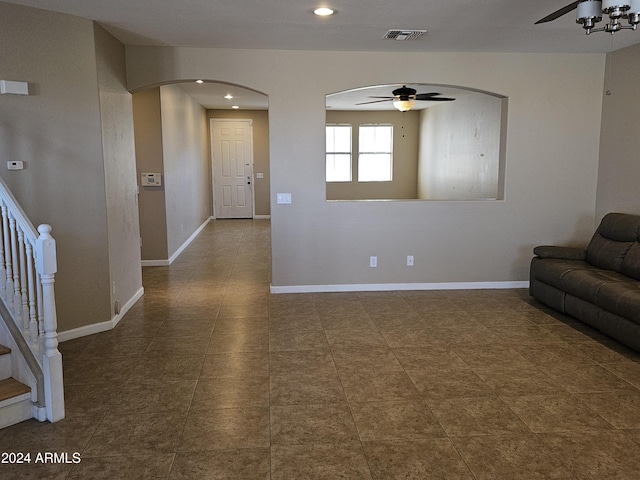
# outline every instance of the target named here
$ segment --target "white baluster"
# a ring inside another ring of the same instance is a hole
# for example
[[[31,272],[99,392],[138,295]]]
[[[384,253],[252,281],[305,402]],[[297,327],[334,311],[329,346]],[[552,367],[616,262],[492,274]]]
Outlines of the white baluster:
[[[43,371],[45,378],[45,400],[48,420],[54,422],[64,417],[64,399],[62,365],[62,356],[58,350],[57,329],[57,321],[54,290],[55,274],[57,270],[56,249],[55,240],[50,236],[51,229],[50,225],[43,224],[38,227],[39,237],[36,244],[36,266],[42,285],[42,296],[44,316],[45,342],[45,349],[43,359]]]
[[[0,221],[0,284],[0,294],[2,298],[6,298],[6,277],[5,252],[4,243],[5,242],[1,241],[4,237],[4,223]],[[3,201],[1,209],[4,215],[6,207]]]
[[[24,233],[19,226],[18,231],[19,259],[20,269],[20,293],[21,303],[20,316],[23,324],[23,328],[27,333],[29,330],[28,299],[26,263],[25,248],[25,242]]]
[[[34,279],[33,246],[27,242],[26,245],[27,272],[28,294],[28,309],[30,338],[32,346],[36,346],[38,339],[38,328],[36,306],[36,287]]]
[[[4,288],[2,292],[10,311],[12,310],[13,296],[13,280],[10,240],[8,213],[6,205],[2,205],[2,214],[3,236],[4,252],[6,280]]]
[[[16,225],[16,221],[12,214],[10,215],[9,222],[10,228],[11,250],[11,254],[13,269],[13,311],[16,317],[19,318],[22,309],[20,294],[19,262],[18,257],[18,249]],[[11,295],[11,292],[7,293]]]

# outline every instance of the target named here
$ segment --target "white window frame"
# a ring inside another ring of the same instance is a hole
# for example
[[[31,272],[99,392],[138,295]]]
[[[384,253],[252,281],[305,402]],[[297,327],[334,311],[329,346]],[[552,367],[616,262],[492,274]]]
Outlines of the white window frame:
[[[347,183],[352,182],[353,178],[353,126],[350,124],[326,124],[325,129],[325,135],[328,140],[329,136],[328,134],[329,128],[341,127],[349,129],[350,148],[348,152],[338,151],[328,151],[325,147],[325,180],[329,183]],[[333,156],[334,166],[335,164],[335,155],[349,155],[349,175],[348,179],[335,179],[329,180],[329,168],[330,156]]]
[[[360,124],[358,127],[358,182],[364,183],[379,182],[393,182],[393,154],[394,132],[394,125],[386,123],[384,124]],[[362,128],[378,128],[380,127],[385,127],[390,129],[390,151],[362,151]],[[386,177],[382,179],[374,179],[363,177],[363,172],[366,172],[366,168],[363,168],[363,156],[373,156],[372,155],[389,156],[389,173],[388,178]]]

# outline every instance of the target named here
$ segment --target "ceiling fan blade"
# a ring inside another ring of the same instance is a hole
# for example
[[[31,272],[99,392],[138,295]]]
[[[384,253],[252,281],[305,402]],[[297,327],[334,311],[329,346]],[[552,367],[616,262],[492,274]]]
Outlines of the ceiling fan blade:
[[[428,100],[435,96],[442,95],[439,93],[431,92],[433,93],[425,93],[417,94],[416,96],[416,100]]]
[[[456,98],[438,97],[433,97],[431,98],[422,99],[418,99],[416,100],[435,101],[454,101],[455,99]]]
[[[564,15],[577,8],[578,4],[585,0],[578,0],[562,8],[543,18],[534,23],[539,24],[549,22],[555,20],[560,17]]]
[[[370,97],[373,98],[385,98],[382,100],[378,100],[366,102],[358,103],[355,105],[363,105],[368,104],[379,103],[389,101],[391,101],[395,99],[392,97]]]

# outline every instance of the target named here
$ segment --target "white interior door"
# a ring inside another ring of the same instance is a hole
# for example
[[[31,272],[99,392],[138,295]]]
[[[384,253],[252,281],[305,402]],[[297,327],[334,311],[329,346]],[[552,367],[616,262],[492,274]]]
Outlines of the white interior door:
[[[252,120],[236,120],[212,119],[211,124],[213,176],[214,210],[216,218],[252,218],[254,209],[253,200],[253,175]]]

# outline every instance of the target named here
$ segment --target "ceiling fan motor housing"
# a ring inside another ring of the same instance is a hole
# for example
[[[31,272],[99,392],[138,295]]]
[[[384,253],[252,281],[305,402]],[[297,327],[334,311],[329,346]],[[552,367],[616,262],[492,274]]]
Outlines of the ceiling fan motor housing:
[[[403,87],[393,90],[392,94],[397,97],[399,97],[400,100],[405,101],[409,100],[410,97],[415,97],[417,91],[414,89],[404,86]]]

